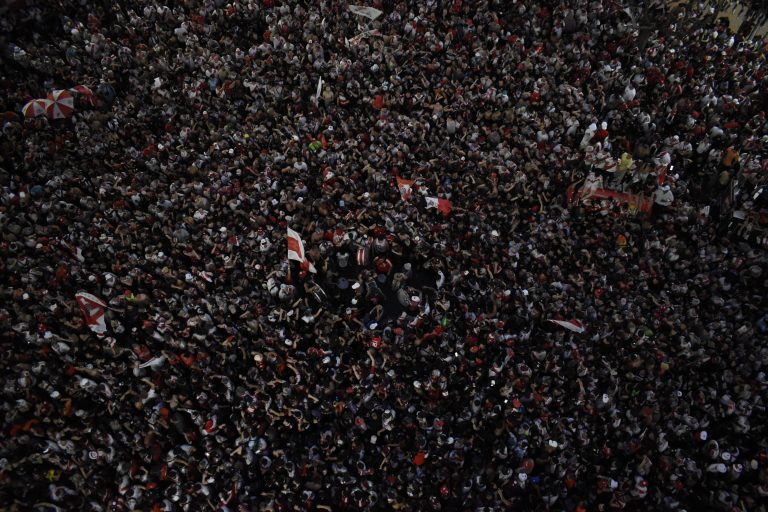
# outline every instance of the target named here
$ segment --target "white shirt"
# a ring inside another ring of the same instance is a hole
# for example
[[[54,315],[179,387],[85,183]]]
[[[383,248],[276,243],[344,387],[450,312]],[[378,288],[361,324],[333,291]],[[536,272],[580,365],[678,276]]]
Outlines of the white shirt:
[[[668,206],[672,204],[674,200],[674,196],[671,190],[665,190],[660,188],[655,191],[654,196],[654,202],[661,206]]]
[[[625,87],[622,97],[626,103],[633,100],[636,94],[636,89],[631,86],[631,84],[630,84]]]

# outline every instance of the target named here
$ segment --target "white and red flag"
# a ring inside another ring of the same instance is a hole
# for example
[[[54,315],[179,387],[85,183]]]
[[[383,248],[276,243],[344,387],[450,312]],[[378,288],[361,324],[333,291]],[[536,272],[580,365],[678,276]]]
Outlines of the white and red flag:
[[[449,214],[452,208],[452,205],[450,201],[446,199],[434,197],[425,197],[426,203],[426,208],[435,208],[439,210],[442,214],[447,215]]]
[[[105,312],[107,305],[102,300],[91,294],[86,292],[78,292],[75,297],[77,302],[86,318],[86,323],[92,331],[98,334],[103,334],[107,329],[105,318]]]
[[[585,329],[579,320],[575,319],[567,320],[555,320],[551,319],[547,321],[554,323],[571,331],[578,333],[584,333]]]
[[[290,228],[287,228],[288,259],[300,262],[302,269],[308,270],[313,273],[316,273],[316,269],[306,257],[303,243],[299,234]]]
[[[358,266],[367,266],[369,261],[370,251],[370,247],[364,246],[366,247],[359,247],[356,254],[356,261]]]
[[[404,201],[408,201],[411,197],[413,192],[412,187],[416,180],[408,180],[398,177],[396,177],[397,185],[401,195],[401,197]]]

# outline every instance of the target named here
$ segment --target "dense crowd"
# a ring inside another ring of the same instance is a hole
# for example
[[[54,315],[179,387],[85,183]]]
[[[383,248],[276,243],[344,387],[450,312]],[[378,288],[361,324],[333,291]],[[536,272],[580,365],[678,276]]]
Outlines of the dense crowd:
[[[439,0],[379,2],[376,20],[351,12],[345,2],[258,0],[72,2],[23,0],[7,3],[1,22],[0,220],[2,424],[0,451],[0,506],[7,510],[291,511],[295,510],[768,511],[766,255],[761,245],[766,219],[768,68],[764,42],[741,39],[694,1],[656,18],[615,1]],[[98,96],[65,119],[24,118],[19,111],[28,100],[80,83]],[[566,189],[593,191],[596,185],[653,200],[650,214],[607,200],[586,206]],[[82,290],[106,302],[106,333],[92,332],[74,298]],[[286,258],[288,227],[300,234],[313,269]]]

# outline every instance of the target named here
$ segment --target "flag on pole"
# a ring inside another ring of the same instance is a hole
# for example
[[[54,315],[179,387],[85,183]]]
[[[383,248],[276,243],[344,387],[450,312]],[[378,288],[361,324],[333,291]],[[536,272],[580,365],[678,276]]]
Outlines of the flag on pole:
[[[571,331],[578,333],[583,333],[585,330],[580,321],[575,319],[567,320],[553,320],[551,319],[547,321],[554,323]]]
[[[436,208],[445,215],[449,214],[452,208],[452,205],[450,201],[446,199],[434,197],[426,197],[426,208]]]
[[[313,273],[316,273],[316,269],[306,257],[303,243],[299,234],[290,228],[287,228],[288,259],[300,262],[303,269],[308,270]]]
[[[323,85],[323,81],[322,77],[319,77],[317,86],[316,91],[316,101],[319,102],[321,97],[322,89]]]
[[[78,292],[75,297],[77,302],[86,318],[86,323],[92,331],[98,334],[103,334],[107,329],[105,318],[105,310],[107,306],[103,301],[91,294],[84,292]]]
[[[405,201],[411,200],[412,192],[412,187],[416,180],[408,180],[398,177],[396,179],[398,188],[401,194],[401,198]]]

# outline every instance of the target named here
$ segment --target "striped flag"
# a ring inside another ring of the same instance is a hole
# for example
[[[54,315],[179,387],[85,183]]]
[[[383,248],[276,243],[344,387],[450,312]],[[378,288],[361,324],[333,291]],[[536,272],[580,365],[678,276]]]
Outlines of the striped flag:
[[[358,266],[367,266],[369,259],[370,251],[369,247],[359,247],[356,254],[356,261]]]
[[[316,274],[316,269],[306,257],[303,243],[299,234],[290,228],[287,228],[288,259],[297,261],[301,263],[302,268]]]
[[[580,321],[575,319],[567,320],[555,320],[551,319],[547,321],[554,323],[571,331],[578,333],[583,333],[585,330]]]

